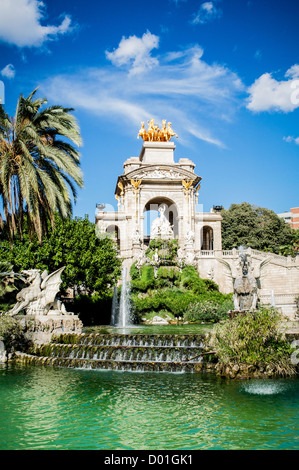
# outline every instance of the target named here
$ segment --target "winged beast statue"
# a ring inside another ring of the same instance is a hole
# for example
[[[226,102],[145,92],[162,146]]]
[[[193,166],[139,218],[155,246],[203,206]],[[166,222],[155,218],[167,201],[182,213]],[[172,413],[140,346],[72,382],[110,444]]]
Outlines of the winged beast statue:
[[[252,311],[257,308],[258,296],[258,292],[261,287],[261,279],[263,275],[263,269],[271,260],[271,256],[254,266],[252,264],[251,257],[244,249],[239,249],[239,259],[232,265],[226,261],[220,258],[217,258],[228,270],[227,274],[232,281],[233,287],[233,299],[235,311],[247,310]]]
[[[59,291],[61,280],[61,274],[66,267],[63,267],[50,274],[46,270],[42,273],[37,269],[22,271],[22,274],[27,277],[27,283],[29,286],[22,289],[16,296],[17,302],[13,309],[8,312],[8,315],[14,316],[23,310],[25,311],[27,315],[41,316],[42,315],[55,314],[59,315],[67,313],[63,303],[56,299],[56,296]]]

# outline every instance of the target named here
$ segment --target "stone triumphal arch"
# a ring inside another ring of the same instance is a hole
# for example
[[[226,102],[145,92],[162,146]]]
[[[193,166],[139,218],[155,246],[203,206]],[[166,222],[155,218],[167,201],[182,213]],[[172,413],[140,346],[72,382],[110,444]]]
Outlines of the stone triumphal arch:
[[[154,120],[150,120],[146,130],[143,122],[138,135],[144,141],[139,156],[129,158],[123,163],[124,170],[117,180],[115,191],[115,197],[117,201],[117,211],[106,211],[104,205],[97,204],[96,221],[96,231],[98,236],[113,236],[119,248],[119,255],[124,261],[128,273],[131,265],[137,260],[141,266],[149,243],[152,238],[177,239],[179,248],[178,255],[183,264],[196,266],[201,277],[213,280],[218,284],[221,291],[227,293],[232,292],[240,263],[240,254],[238,248],[223,251],[221,241],[221,214],[213,209],[209,212],[203,212],[199,199],[201,177],[195,173],[195,164],[188,158],[180,158],[176,162],[174,157],[175,145],[172,140],[177,137],[170,124],[163,120],[161,129],[155,124]],[[259,283],[258,297],[261,303],[275,305],[292,319],[296,313],[296,299],[298,295],[299,275],[299,255],[294,258],[265,253],[248,248],[246,254],[250,262],[250,270],[256,273]]]
[[[171,139],[177,137],[171,127],[171,123],[163,122],[160,130],[152,119],[146,132],[143,122],[138,137],[142,137],[143,143],[139,157],[130,157],[124,163],[124,170],[117,180],[115,192],[118,210],[114,212],[97,209],[96,222],[98,230],[103,232],[111,232],[111,227],[115,228],[115,236],[119,245],[120,255],[125,261],[128,267],[141,256],[146,249],[150,239],[158,237],[176,239],[188,261],[197,266],[199,258],[203,251],[221,251],[221,217],[219,213],[212,212],[204,213],[200,210],[199,199],[200,182],[202,178],[195,173],[195,164],[188,158],[179,158],[177,163],[174,158],[175,144]],[[148,212],[155,214],[155,218],[146,216]]]

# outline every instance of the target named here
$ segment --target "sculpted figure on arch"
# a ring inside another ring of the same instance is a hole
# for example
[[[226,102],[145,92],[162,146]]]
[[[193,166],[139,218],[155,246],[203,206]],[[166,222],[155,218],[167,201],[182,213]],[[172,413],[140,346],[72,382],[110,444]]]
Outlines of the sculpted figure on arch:
[[[171,122],[168,122],[166,127],[166,120],[162,120],[162,127],[160,130],[158,125],[156,125],[154,119],[150,119],[147,123],[148,123],[148,128],[146,131],[145,127],[144,122],[141,122],[141,127],[138,133],[137,138],[142,137],[143,141],[148,141],[152,142],[157,141],[163,142],[170,141],[173,136],[178,137],[178,135],[173,131]]]
[[[172,227],[164,214],[167,209],[167,208],[166,204],[162,203],[158,208],[159,216],[153,221],[151,229],[151,239],[158,238],[160,237],[166,239],[170,239],[174,238],[173,230]]]

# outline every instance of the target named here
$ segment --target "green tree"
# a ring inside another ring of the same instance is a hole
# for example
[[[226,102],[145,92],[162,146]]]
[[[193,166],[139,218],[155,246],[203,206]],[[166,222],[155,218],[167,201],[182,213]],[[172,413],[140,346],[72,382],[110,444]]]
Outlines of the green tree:
[[[96,237],[94,224],[86,218],[64,219],[56,215],[54,227],[40,245],[37,236],[30,238],[27,230],[24,229],[22,238],[16,237],[12,250],[7,236],[2,232],[0,248],[0,260],[10,261],[16,273],[22,270],[35,268],[52,272],[60,267],[65,266],[62,276],[62,289],[71,288],[75,291],[81,290],[89,294],[96,292],[105,297],[110,291],[120,273],[120,267],[121,261],[118,257],[114,241],[108,237],[100,239]]]
[[[223,249],[227,250],[242,245],[246,245],[258,250],[269,251],[276,253],[280,253],[280,246],[291,243],[292,235],[290,227],[279,217],[271,210],[265,208],[259,207],[244,202],[240,204],[232,204],[228,210],[222,210],[221,214],[223,218],[222,225],[222,243]]]
[[[0,312],[3,311],[9,310],[15,302],[15,297],[16,293],[22,284],[21,276],[16,276],[13,272],[13,268],[12,264],[5,260],[0,260]]]
[[[71,108],[65,108],[61,106],[53,106],[41,109],[48,100],[35,98],[36,89],[27,98],[19,97],[14,118],[8,116],[0,104],[0,194],[2,201],[4,216],[0,215],[0,223],[3,227],[3,219],[7,224],[11,244],[15,234],[23,232],[24,213],[28,214],[27,219],[29,234],[37,233],[40,244],[47,227],[47,221],[50,220],[53,227],[54,221],[54,214],[58,212],[63,217],[69,217],[72,212],[72,205],[71,194],[76,199],[76,185],[83,187],[82,174],[80,167],[79,153],[69,141],[78,146],[81,144],[80,132],[74,116],[70,114]]]
[[[0,260],[0,299],[2,299],[7,293],[12,291],[13,289],[14,291],[13,280],[14,280],[12,274],[13,268],[12,264],[8,262],[5,260]]]
[[[291,231],[291,235],[292,237],[291,242],[287,244],[280,247],[280,253],[285,256],[294,256],[299,255],[299,229],[292,229]]]

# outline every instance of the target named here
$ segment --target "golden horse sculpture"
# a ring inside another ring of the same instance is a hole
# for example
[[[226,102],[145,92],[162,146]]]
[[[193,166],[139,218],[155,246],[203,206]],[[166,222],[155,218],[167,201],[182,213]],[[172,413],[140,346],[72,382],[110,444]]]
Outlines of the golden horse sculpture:
[[[161,129],[155,124],[154,119],[148,120],[148,127],[146,131],[144,122],[141,122],[141,127],[137,136],[137,138],[142,137],[143,141],[156,141],[163,142],[170,141],[171,137],[175,136],[178,137],[178,135],[173,131],[171,122],[168,122],[166,127],[166,120],[162,120],[162,127]]]

